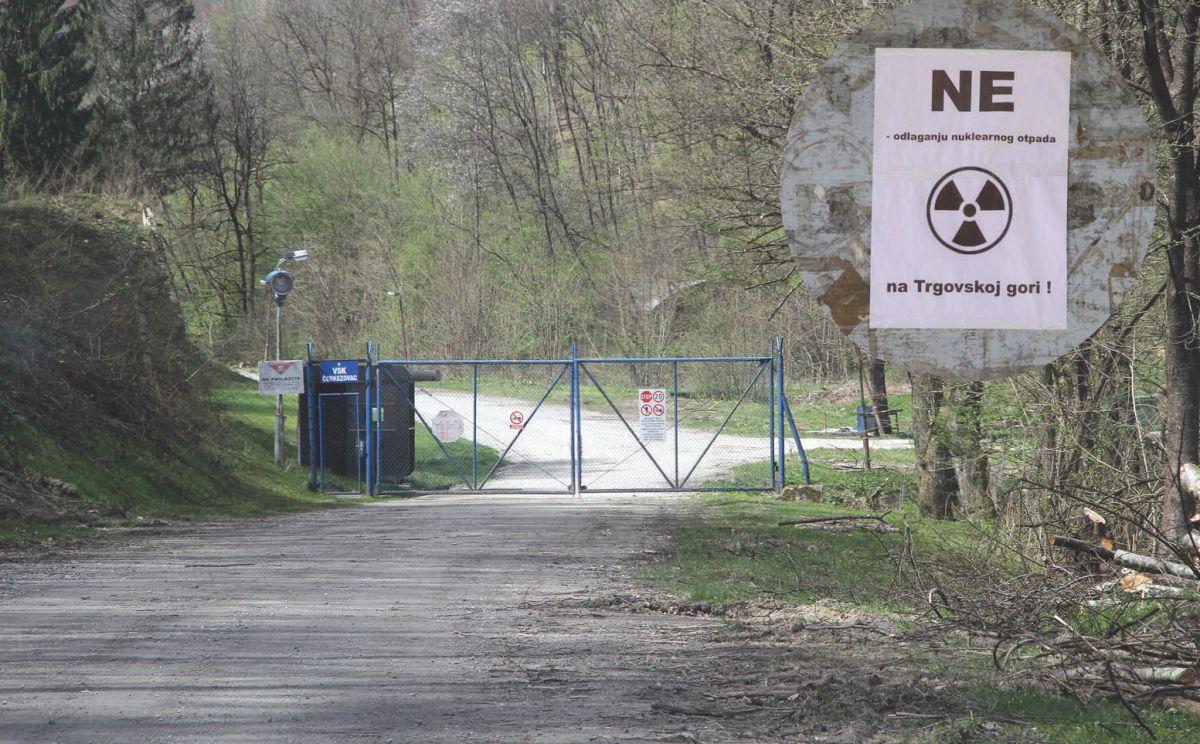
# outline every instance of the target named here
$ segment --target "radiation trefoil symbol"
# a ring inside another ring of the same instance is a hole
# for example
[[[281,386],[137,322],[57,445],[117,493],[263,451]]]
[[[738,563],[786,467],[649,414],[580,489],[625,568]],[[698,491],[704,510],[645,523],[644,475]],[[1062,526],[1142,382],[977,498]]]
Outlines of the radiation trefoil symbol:
[[[978,167],[963,167],[951,171],[940,178],[930,193],[927,205],[928,224],[935,238],[944,246],[957,253],[971,255],[986,252],[1001,242],[1007,233],[1012,220],[1012,201],[1006,185],[994,173]]]

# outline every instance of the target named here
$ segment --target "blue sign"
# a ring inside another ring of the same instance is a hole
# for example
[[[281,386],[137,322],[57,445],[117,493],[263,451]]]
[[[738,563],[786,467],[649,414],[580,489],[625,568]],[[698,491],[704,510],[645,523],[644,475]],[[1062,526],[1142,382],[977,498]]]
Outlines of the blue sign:
[[[321,383],[354,383],[359,382],[359,362],[355,360],[344,360],[340,361],[320,361]]]

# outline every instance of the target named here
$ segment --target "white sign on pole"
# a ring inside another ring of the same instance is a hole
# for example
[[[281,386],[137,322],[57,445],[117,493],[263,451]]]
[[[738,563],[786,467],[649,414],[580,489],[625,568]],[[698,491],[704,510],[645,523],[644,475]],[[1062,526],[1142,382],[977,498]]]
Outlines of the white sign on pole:
[[[435,437],[442,442],[450,442],[455,441],[462,437],[464,430],[464,424],[463,417],[453,410],[441,410],[433,417],[430,428]]]
[[[1071,53],[1051,51],[876,48],[875,63],[869,327],[880,329],[1063,329],[1067,327],[1067,192]]]
[[[662,389],[640,389],[638,399],[639,421],[639,437],[644,442],[660,442],[665,441],[667,428],[666,421],[666,391]]]
[[[287,360],[285,361],[268,361],[260,362],[258,378],[260,394],[275,395],[305,393],[304,364],[301,360]]]

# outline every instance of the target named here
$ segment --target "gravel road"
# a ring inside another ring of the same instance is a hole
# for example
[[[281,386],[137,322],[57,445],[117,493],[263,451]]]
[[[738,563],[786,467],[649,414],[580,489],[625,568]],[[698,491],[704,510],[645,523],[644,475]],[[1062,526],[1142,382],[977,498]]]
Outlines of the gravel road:
[[[629,583],[625,561],[664,542],[655,521],[677,507],[679,497],[591,496],[442,496],[361,506],[268,520],[203,526],[181,533],[91,543],[50,559],[7,560],[0,568],[0,740],[9,742],[162,741],[376,741],[382,742],[631,741],[651,739],[679,730],[678,724],[651,709],[647,691],[678,676],[674,660],[708,620],[588,609],[579,599],[619,591]]]

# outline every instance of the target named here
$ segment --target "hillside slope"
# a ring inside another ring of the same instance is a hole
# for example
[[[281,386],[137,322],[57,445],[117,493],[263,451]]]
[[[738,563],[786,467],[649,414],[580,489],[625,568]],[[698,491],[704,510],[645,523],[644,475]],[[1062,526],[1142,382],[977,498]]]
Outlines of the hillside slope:
[[[82,197],[69,199],[28,199],[0,204],[0,541],[43,533],[37,525],[93,525],[103,520],[144,517],[199,518],[265,513],[311,506],[320,499],[304,492],[301,472],[281,474],[270,465],[270,440],[256,420],[271,406],[242,381],[196,375],[204,360],[190,347],[166,272],[158,260],[153,235],[121,213],[121,207]]]

